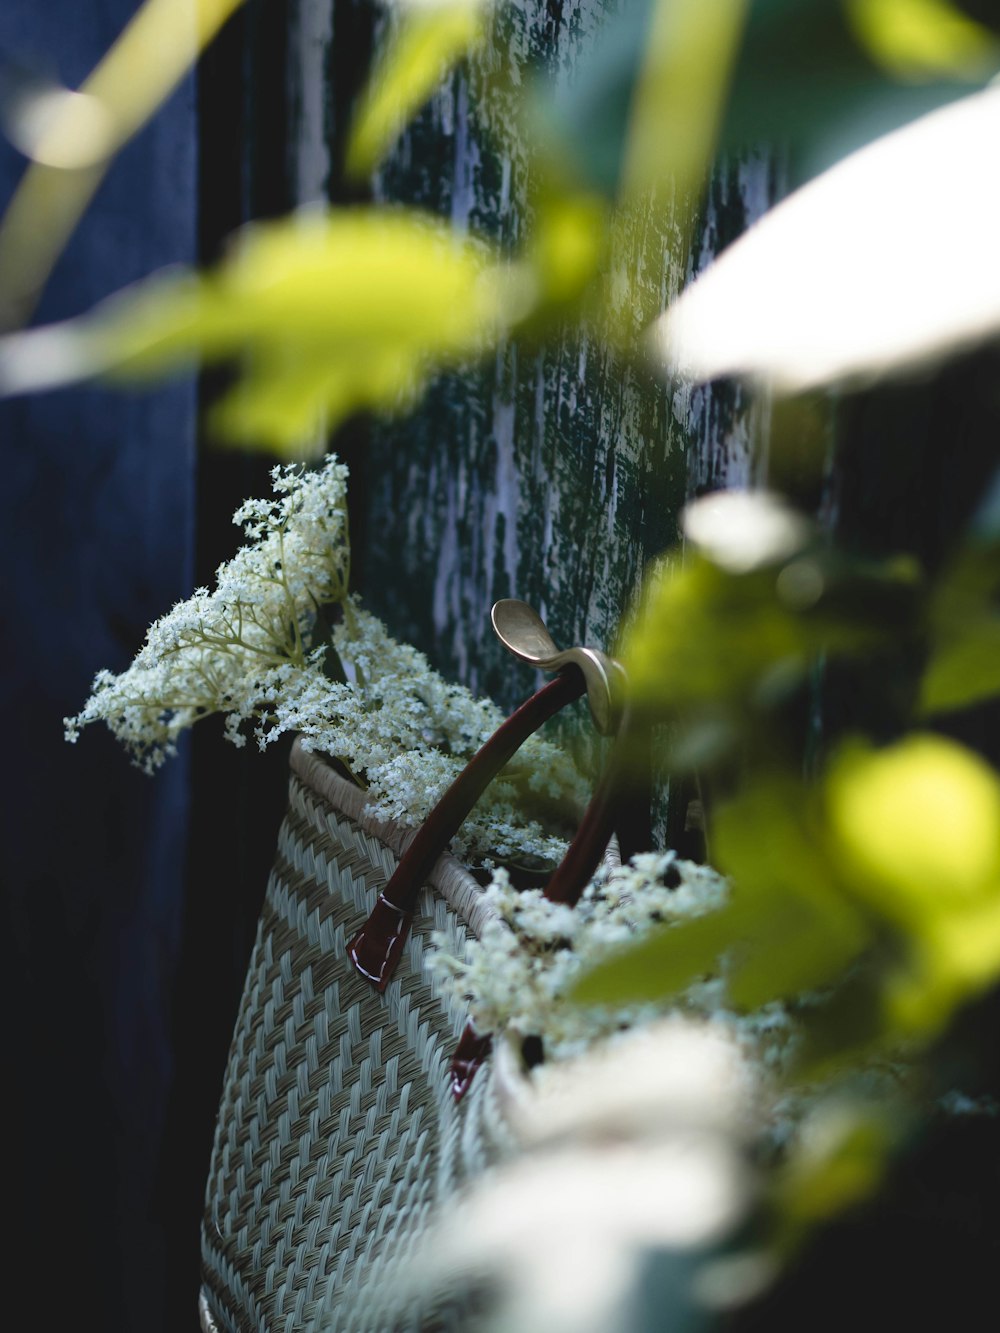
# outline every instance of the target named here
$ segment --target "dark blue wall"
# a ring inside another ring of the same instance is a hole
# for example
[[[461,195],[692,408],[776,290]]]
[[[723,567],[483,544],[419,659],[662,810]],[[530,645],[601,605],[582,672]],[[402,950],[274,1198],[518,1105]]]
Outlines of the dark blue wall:
[[[74,748],[63,743],[62,717],[78,710],[99,667],[124,668],[152,619],[191,589],[196,386],[186,383],[133,397],[90,388],[0,404],[4,483],[0,495],[4,583],[3,697],[7,706],[3,830],[3,1023],[6,1034],[7,1216],[17,1220],[13,1253],[8,1247],[8,1291],[23,1293],[43,1327],[89,1323],[103,1330],[163,1329],[171,1163],[163,1161],[164,1117],[173,1074],[169,1009],[179,950],[187,810],[187,761],[182,756],[152,781],[131,767],[108,735],[88,732]],[[194,84],[191,79],[117,160],[53,275],[37,318],[46,320],[77,314],[114,289],[164,264],[195,259],[197,154]],[[131,0],[81,6],[71,0],[7,0],[0,10],[0,58],[43,68],[74,87],[83,79],[138,6]],[[25,165],[5,143],[0,146],[0,205],[5,206]]]

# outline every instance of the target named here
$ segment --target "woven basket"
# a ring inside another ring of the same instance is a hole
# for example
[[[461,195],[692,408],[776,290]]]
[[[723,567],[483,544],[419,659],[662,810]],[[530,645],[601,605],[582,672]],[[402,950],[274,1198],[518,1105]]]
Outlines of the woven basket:
[[[516,1148],[505,1111],[507,1095],[491,1061],[459,1102],[450,1091],[449,1064],[467,1015],[423,969],[431,931],[446,933],[449,952],[460,958],[491,915],[480,886],[455,859],[442,856],[425,888],[400,966],[382,996],[358,975],[347,959],[346,944],[368,915],[413,832],[363,814],[365,796],[318,758],[293,747],[290,796],[234,1033],[212,1151],[202,1234],[203,1282],[199,1309],[204,1333],[308,1333],[312,1330],[383,1333],[460,1326],[462,1311],[446,1307],[398,1309],[394,1277],[432,1217],[469,1178]]]

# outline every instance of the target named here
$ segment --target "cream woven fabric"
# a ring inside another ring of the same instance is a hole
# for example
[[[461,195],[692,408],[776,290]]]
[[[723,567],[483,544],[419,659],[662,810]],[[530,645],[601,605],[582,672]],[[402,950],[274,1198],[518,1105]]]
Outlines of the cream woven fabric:
[[[321,761],[294,747],[289,808],[284,820],[231,1047],[212,1153],[203,1226],[202,1327],[209,1333],[326,1333],[397,1333],[461,1326],[460,1310],[399,1308],[394,1271],[408,1256],[432,1217],[465,1181],[515,1148],[491,1065],[479,1071],[464,1099],[456,1105],[449,1088],[449,1063],[467,1015],[424,973],[424,956],[432,929],[447,932],[450,952],[460,956],[490,915],[479,886],[457,861],[443,857],[423,895],[401,966],[382,996],[358,976],[346,958],[346,943],[365,919],[411,833],[363,815],[364,796]]]

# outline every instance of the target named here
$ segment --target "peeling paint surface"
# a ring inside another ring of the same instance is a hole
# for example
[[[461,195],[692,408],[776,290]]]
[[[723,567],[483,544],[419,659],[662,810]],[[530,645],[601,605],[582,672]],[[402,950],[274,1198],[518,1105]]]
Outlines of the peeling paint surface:
[[[651,380],[589,334],[572,330],[542,350],[510,342],[481,364],[437,380],[414,414],[375,426],[369,461],[369,513],[365,596],[396,633],[419,645],[441,671],[511,707],[536,684],[532,672],[508,658],[493,638],[488,611],[498,597],[520,596],[541,610],[557,643],[611,646],[648,561],[676,541],[678,514],[687,496],[721,485],[751,485],[760,475],[754,447],[759,425],[748,399],[729,385],[694,390]],[[527,164],[502,96],[484,102],[485,63],[501,61],[514,97],[527,65],[544,65],[560,81],[569,81],[612,7],[590,0],[555,5],[521,0],[503,11],[491,50],[441,89],[408,129],[376,178],[376,199],[420,205],[513,251],[524,231]],[[722,165],[713,181],[691,264],[678,262],[680,228],[670,212],[641,217],[619,247],[618,289],[626,301],[657,311],[764,207],[772,184],[765,161]]]
[[[293,194],[298,203],[306,205],[325,201],[330,185],[331,157],[330,144],[333,131],[328,111],[326,72],[329,51],[334,35],[334,0],[296,0],[291,17],[290,62],[289,79],[294,127]]]

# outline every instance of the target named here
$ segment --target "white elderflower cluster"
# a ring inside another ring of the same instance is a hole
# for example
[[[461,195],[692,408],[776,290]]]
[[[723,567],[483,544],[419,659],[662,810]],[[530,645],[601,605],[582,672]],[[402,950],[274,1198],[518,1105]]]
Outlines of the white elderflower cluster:
[[[481,939],[470,944],[466,963],[446,953],[444,936],[437,937],[429,966],[444,974],[448,990],[469,1004],[470,1015],[479,1031],[543,1037],[546,1060],[560,1061],[580,1054],[595,1043],[647,1023],[667,1009],[697,1015],[721,1026],[760,1067],[777,1073],[786,1060],[795,1034],[793,1021],[782,1004],[771,1004],[751,1015],[737,1015],[724,1008],[722,980],[701,980],[665,1003],[595,1007],[572,1004],[567,996],[581,973],[606,956],[609,950],[650,930],[715,911],[728,899],[729,883],[712,868],[676,858],[673,852],[636,855],[628,865],[598,872],[574,908],[549,902],[539,890],[516,891],[505,869],[496,870],[486,895],[502,919],[487,926]]]
[[[273,498],[246,501],[233,516],[249,541],[217,571],[215,590],[201,588],[152,626],[133,664],[121,675],[100,671],[84,710],[65,721],[67,739],[75,742],[84,726],[102,720],[125,745],[135,762],[151,773],[175,752],[178,736],[202,716],[224,714],[226,738],[241,747],[251,733],[261,749],[287,732],[299,732],[304,746],[337,757],[367,786],[375,814],[413,824],[421,821],[467,761],[504,719],[498,707],[441,678],[418,650],[394,641],[381,623],[348,594],[350,555],[346,507],[347,469],[331,454],[320,467],[277,466],[272,472]],[[471,858],[526,856],[556,862],[565,846],[525,813],[544,804],[568,825],[587,797],[583,779],[566,755],[555,746],[533,737],[505,770],[463,828],[454,850]],[[320,609],[335,606],[332,630]]]
[[[795,1140],[801,1125],[839,1086],[875,1102],[891,1100],[909,1076],[905,1053],[872,1051],[815,1082],[803,1082],[793,1073],[803,1048],[803,1030],[796,1011],[825,1003],[823,993],[801,994],[790,1004],[774,1000],[750,1012],[735,1012],[727,1002],[724,969],[696,981],[681,992],[647,1004],[592,1006],[573,1004],[568,997],[576,980],[617,946],[655,930],[718,910],[729,900],[730,882],[708,866],[682,860],[671,852],[635,856],[628,866],[599,870],[574,908],[549,902],[539,890],[516,890],[505,868],[495,870],[486,897],[499,914],[468,947],[465,962],[447,953],[447,936],[436,933],[426,966],[441,975],[444,988],[465,1004],[477,1030],[515,1038],[541,1037],[544,1063],[533,1075],[544,1082],[552,1067],[602,1045],[613,1043],[664,1016],[700,1020],[736,1051],[748,1076],[747,1125],[753,1125],[761,1155],[782,1155]]]
[[[546,1056],[557,1059],[577,1054],[597,1038],[648,1018],[646,1009],[589,1009],[569,1003],[566,995],[581,972],[609,949],[641,933],[651,925],[708,910],[726,894],[725,881],[709,870],[667,855],[647,854],[611,871],[601,868],[575,907],[550,902],[540,890],[516,890],[504,868],[495,869],[486,897],[502,919],[488,924],[480,940],[471,943],[465,964],[443,952],[444,939],[434,941],[442,951],[435,954],[431,965],[448,974],[450,987],[469,1002],[471,1015],[479,1031],[511,1032],[520,1036],[544,1035]],[[681,876],[680,887],[668,890],[662,879],[671,864]]]
[[[156,770],[176,749],[177,737],[197,720],[214,712],[227,713],[227,734],[237,745],[245,743],[239,726],[252,718],[266,726],[269,701],[317,670],[323,649],[310,650],[311,634],[319,607],[345,599],[350,565],[346,505],[347,469],[331,454],[322,467],[312,472],[290,465],[272,470],[274,498],[245,502],[233,517],[250,540],[231,560],[218,567],[215,590],[201,588],[150,627],[144,645],[129,668],[119,675],[101,671],[83,711],[65,721],[67,739],[74,742],[85,725],[104,721],[147,773]]]
[[[505,718],[493,701],[475,698],[467,688],[444,681],[417,649],[391,639],[381,622],[349,598],[342,623],[333,629],[332,641],[350,681],[340,686],[286,689],[277,703],[272,734],[294,729],[305,748],[336,756],[366,781],[374,815],[412,825],[420,823],[474,754]],[[550,806],[560,804],[567,823],[586,801],[587,785],[566,754],[551,743],[532,736],[497,778],[452,843],[455,853],[476,860],[528,855],[554,864],[561,856],[566,844],[524,814],[538,801],[539,776]]]

